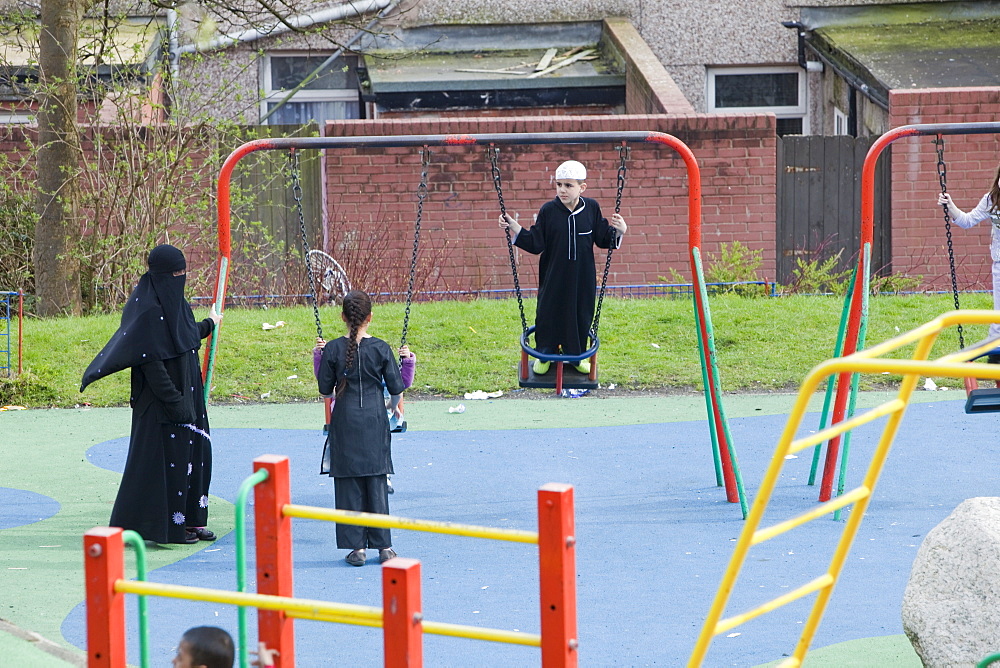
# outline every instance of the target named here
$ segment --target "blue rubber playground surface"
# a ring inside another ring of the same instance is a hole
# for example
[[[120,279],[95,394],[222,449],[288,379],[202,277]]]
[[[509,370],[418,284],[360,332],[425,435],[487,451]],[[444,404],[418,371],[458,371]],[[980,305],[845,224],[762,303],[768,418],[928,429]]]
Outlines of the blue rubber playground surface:
[[[536,490],[547,482],[563,482],[575,486],[580,660],[583,666],[684,666],[742,526],[740,510],[716,483],[701,397],[468,401],[465,414],[447,414],[447,401],[408,402],[409,431],[393,438],[396,492],[390,499],[391,513],[401,516],[527,530],[536,529]],[[935,392],[909,408],[870,507],[812,647],[806,666],[920,666],[902,633],[900,605],[913,558],[924,536],[965,498],[998,495],[996,417],[963,414],[961,402]],[[120,409],[0,412],[5,432],[18,432],[40,456],[66,456],[67,466],[13,464],[0,479],[0,549],[6,569],[0,575],[6,598],[0,618],[59,644],[85,648],[81,535],[107,519],[127,448],[128,411]],[[424,617],[428,620],[538,633],[537,551],[534,546],[393,529],[393,543],[398,555],[421,560]],[[230,530],[237,489],[259,454],[282,454],[291,458],[293,504],[333,507],[332,479],[317,474],[323,439],[319,430],[320,404],[216,409],[212,415],[214,458],[212,528],[221,533]],[[814,578],[827,563],[844,524],[831,520],[818,520],[751,551],[727,611],[732,615]],[[381,572],[375,554],[363,568],[347,566],[335,545],[333,524],[299,519],[293,521],[296,596],[381,607]],[[715,638],[705,666],[758,666],[792,652],[812,602],[812,596]],[[764,395],[732,398],[730,424],[750,500],[772,455],[793,397]],[[235,590],[235,535],[229,531],[214,543],[150,549],[151,581]],[[296,664],[303,667],[382,663],[381,629],[296,620]],[[169,665],[178,638],[187,627],[204,624],[223,626],[236,635],[238,615],[232,606],[149,597],[152,665]],[[536,648],[424,635],[426,666],[539,666]],[[767,515],[776,521],[800,512],[816,501],[818,487],[806,486],[811,461],[809,450],[787,463]],[[880,421],[853,436],[848,484],[858,484],[881,430]],[[129,662],[139,664],[135,598],[128,597]],[[26,665],[70,665],[47,654]],[[816,429],[818,414],[810,414],[803,430]],[[251,644],[256,640],[256,615],[251,611]],[[0,447],[6,461],[12,461],[10,444]],[[54,604],[36,589],[52,592]]]

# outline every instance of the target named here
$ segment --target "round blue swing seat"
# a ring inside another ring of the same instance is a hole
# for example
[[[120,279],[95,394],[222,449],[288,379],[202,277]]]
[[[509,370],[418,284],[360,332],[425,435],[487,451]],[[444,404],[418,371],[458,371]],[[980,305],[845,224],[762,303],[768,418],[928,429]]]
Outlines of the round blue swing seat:
[[[567,355],[555,353],[542,353],[533,348],[527,341],[535,330],[535,326],[531,326],[522,333],[520,340],[521,348],[528,356],[536,358],[544,362],[563,362],[562,377],[562,382],[558,384],[556,378],[557,374],[554,369],[543,375],[535,374],[530,364],[518,374],[520,387],[539,388],[556,388],[558,392],[564,389],[597,389],[599,382],[596,377],[592,380],[588,374],[580,373],[572,365],[593,357],[597,353],[599,346],[599,340],[592,331],[590,333],[592,344],[588,350],[582,353],[574,355]]]

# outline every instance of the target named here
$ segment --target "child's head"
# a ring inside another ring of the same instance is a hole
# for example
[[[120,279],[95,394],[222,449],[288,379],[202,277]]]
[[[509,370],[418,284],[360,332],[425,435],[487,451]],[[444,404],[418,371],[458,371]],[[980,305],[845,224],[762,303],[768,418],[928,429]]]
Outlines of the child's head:
[[[344,296],[342,306],[342,317],[344,321],[353,332],[363,324],[370,317],[372,310],[371,298],[365,292],[358,290],[351,290]]]
[[[359,331],[371,319],[372,306],[370,297],[364,292],[356,290],[351,290],[344,297],[342,308],[342,317],[349,329],[349,340],[345,360],[345,372],[338,382],[336,393],[338,399],[347,387],[347,370],[354,368],[354,361],[357,354]]]
[[[189,629],[182,635],[177,654],[173,660],[173,668],[232,668],[234,661],[234,643],[229,633],[218,627],[201,626]]]
[[[587,172],[585,166],[579,162],[572,160],[561,163],[557,168],[555,174],[555,181],[557,198],[568,208],[574,208],[586,187]]]

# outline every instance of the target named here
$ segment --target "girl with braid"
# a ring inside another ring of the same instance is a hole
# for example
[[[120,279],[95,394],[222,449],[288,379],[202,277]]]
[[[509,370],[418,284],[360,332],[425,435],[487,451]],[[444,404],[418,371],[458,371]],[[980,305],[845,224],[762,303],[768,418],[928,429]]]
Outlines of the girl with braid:
[[[328,436],[331,456],[330,475],[334,480],[336,508],[343,510],[383,514],[389,514],[387,475],[393,473],[390,444],[390,431],[383,391],[383,383],[390,395],[390,408],[398,418],[400,411],[399,403],[404,386],[396,358],[387,342],[366,333],[373,317],[370,297],[362,291],[352,290],[344,297],[342,317],[349,330],[348,335],[329,342],[324,346],[317,377],[320,395],[335,395]],[[366,548],[378,549],[380,564],[397,555],[391,547],[390,529],[338,524],[336,528],[337,548],[351,550],[345,560],[352,566],[364,566]]]

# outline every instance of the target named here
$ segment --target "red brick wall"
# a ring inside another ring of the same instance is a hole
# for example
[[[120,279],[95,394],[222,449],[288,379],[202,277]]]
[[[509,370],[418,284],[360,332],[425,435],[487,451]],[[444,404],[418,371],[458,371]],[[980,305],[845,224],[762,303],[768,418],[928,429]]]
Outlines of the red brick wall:
[[[675,136],[691,148],[700,166],[703,192],[703,253],[717,253],[721,243],[737,240],[764,252],[763,276],[774,277],[775,219],[775,150],[774,117],[764,115],[711,116],[694,114],[685,116],[539,117],[480,119],[343,121],[327,125],[327,136],[408,135],[527,132],[628,131],[660,131]],[[423,210],[421,247],[440,273],[439,289],[495,289],[512,287],[505,237],[497,224],[499,208],[484,147],[432,147],[428,194]],[[684,161],[669,147],[653,144],[633,145],[621,211],[630,228],[621,250],[615,254],[609,285],[656,283],[673,268],[689,277],[687,179]],[[421,170],[418,149],[327,150],[328,204],[332,235],[329,246],[334,252],[353,223],[378,219],[392,240],[387,270],[397,274],[399,289],[404,291],[416,206],[416,191]],[[502,147],[500,161],[506,207],[528,225],[540,205],[555,196],[552,181],[554,168],[565,159],[578,159],[589,168],[587,195],[598,199],[606,216],[613,212],[619,156],[613,145],[533,146]],[[520,252],[522,287],[535,287],[537,261]]]
[[[939,191],[936,150],[932,137],[906,137],[892,143],[893,268],[895,273],[922,274],[929,287],[946,290],[951,288],[942,208],[935,203]],[[945,88],[896,92],[890,93],[890,127],[897,127],[910,124],[927,123],[993,122],[1000,120],[1000,88]],[[970,210],[989,189],[1000,162],[1000,135],[945,135],[945,152],[948,189],[958,206],[966,211]],[[989,244],[990,226],[982,223],[975,228],[965,230],[952,225],[959,289],[991,289]]]

